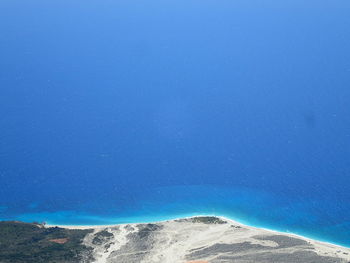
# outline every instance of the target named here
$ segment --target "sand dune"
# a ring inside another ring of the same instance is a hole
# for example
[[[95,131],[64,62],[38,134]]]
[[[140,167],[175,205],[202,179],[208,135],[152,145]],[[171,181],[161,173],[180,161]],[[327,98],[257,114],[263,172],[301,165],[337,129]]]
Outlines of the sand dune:
[[[84,244],[93,249],[94,262],[103,263],[178,263],[218,263],[224,262],[247,263],[259,262],[270,263],[292,263],[301,262],[306,263],[310,262],[319,263],[350,263],[350,249],[297,236],[261,229],[246,226],[225,218],[209,217],[196,217],[149,224],[130,224],[111,226],[89,227],[95,230],[84,238]]]

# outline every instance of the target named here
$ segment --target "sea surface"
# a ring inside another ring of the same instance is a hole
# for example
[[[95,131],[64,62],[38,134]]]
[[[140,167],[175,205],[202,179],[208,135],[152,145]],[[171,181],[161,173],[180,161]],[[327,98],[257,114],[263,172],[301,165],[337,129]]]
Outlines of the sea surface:
[[[0,0],[0,220],[44,221],[53,224],[107,224],[154,221],[192,215],[223,215],[249,225],[294,233],[350,247],[350,0],[150,0],[146,1],[136,0]]]

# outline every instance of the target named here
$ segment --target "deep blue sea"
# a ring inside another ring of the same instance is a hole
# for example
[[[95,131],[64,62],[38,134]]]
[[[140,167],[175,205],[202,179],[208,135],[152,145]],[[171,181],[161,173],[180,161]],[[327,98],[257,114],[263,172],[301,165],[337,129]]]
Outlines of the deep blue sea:
[[[346,0],[124,0],[0,0],[0,220],[45,221],[52,224],[105,224],[154,221],[191,215],[210,214],[227,216],[246,224],[294,233],[350,247],[350,1]]]

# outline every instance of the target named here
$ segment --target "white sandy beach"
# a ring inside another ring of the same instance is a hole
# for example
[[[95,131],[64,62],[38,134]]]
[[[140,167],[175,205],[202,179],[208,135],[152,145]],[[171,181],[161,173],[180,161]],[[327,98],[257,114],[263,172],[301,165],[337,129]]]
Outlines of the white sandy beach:
[[[224,217],[215,217],[227,223],[219,223],[208,224],[201,222],[192,222],[196,217],[190,217],[145,224],[92,225],[88,226],[58,226],[63,228],[76,229],[93,229],[92,233],[85,238],[84,243],[94,249],[95,258],[97,263],[112,262],[128,262],[128,253],[132,262],[143,262],[147,263],[160,262],[190,262],[194,260],[200,260],[204,262],[242,262],[238,261],[219,261],[225,256],[240,259],[246,257],[251,258],[255,252],[251,249],[255,247],[257,255],[268,255],[268,253],[296,255],[302,251],[309,253],[309,257],[320,257],[321,262],[327,262],[328,257],[331,262],[350,262],[350,249],[329,243],[319,241],[293,234],[248,226]],[[137,234],[146,226],[151,224],[151,238],[136,240]],[[97,244],[93,242],[95,237],[106,230],[110,234],[110,238],[103,239]],[[232,246],[233,250],[224,252],[216,247],[225,246]],[[237,245],[242,246],[238,251],[234,250]],[[52,227],[51,224],[45,227]]]

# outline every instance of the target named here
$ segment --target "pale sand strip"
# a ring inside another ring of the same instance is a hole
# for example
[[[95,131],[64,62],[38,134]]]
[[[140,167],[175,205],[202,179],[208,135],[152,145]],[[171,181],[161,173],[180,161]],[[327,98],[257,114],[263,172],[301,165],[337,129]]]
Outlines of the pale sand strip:
[[[221,225],[219,224],[208,225],[202,233],[198,233],[196,230],[196,223],[185,222],[180,225],[174,220],[189,219],[194,217],[180,218],[155,222],[155,224],[161,224],[166,226],[163,232],[169,232],[169,241],[175,235],[179,227],[184,228],[188,231],[189,237],[179,242],[176,247],[165,243],[161,253],[153,255],[154,260],[159,259],[163,256],[164,262],[171,262],[172,259],[179,258],[180,252],[187,251],[201,244],[208,244],[217,242],[220,238],[220,242],[224,242],[238,243],[247,241],[252,243],[257,242],[252,236],[265,235],[282,235],[301,239],[307,241],[315,247],[315,252],[322,256],[329,256],[340,257],[350,261],[350,249],[333,244],[315,240],[302,236],[290,233],[286,233],[267,229],[248,226],[227,218],[220,216],[214,216],[229,223]],[[126,233],[121,233],[123,229],[125,230],[127,226],[136,226],[140,224],[136,223],[132,223],[130,224],[106,225],[91,225],[87,226],[65,225],[46,225],[46,227],[59,227],[71,229],[93,229],[98,232],[104,229],[114,234],[115,241],[113,246],[106,251],[96,251],[95,254],[98,257],[96,263],[105,262],[109,255],[114,251],[119,249],[122,245],[126,243],[125,237]],[[226,233],[231,225],[239,226],[247,230],[235,233],[235,235],[222,235],[219,233]],[[259,243],[271,247],[278,245],[271,241],[264,241]],[[120,234],[115,229],[119,229]],[[207,215],[202,215],[206,217]]]

